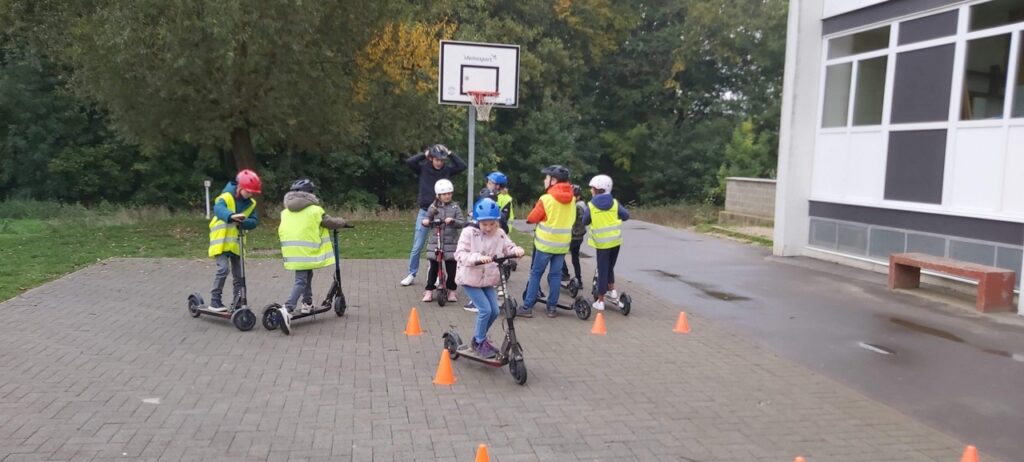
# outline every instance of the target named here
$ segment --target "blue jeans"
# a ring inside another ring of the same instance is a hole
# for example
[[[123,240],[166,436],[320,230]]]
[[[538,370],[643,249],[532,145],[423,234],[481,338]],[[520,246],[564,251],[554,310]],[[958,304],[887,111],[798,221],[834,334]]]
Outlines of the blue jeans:
[[[474,339],[478,344],[482,342],[486,339],[488,330],[498,317],[500,312],[500,306],[497,299],[497,294],[495,288],[491,287],[480,288],[476,287],[462,286],[470,300],[471,299],[478,310]]]
[[[220,307],[224,306],[222,300],[222,293],[225,282],[230,270],[233,277],[233,298],[229,303],[234,302],[234,296],[237,296],[241,289],[242,281],[240,257],[231,252],[226,252],[215,256],[217,268],[212,286],[210,305],[212,307]]]
[[[288,311],[292,311],[301,297],[305,303],[312,304],[312,286],[313,270],[299,270],[295,272],[295,281],[290,295],[285,304]]]
[[[526,294],[524,301],[524,309],[528,311],[533,309],[533,305],[537,302],[541,276],[543,275],[546,268],[548,268],[548,277],[549,291],[547,295],[547,307],[548,311],[554,311],[558,301],[561,278],[561,271],[564,264],[565,254],[551,254],[541,251],[535,251],[534,254]]]
[[[415,276],[417,275],[420,263],[420,258],[422,250],[425,244],[428,228],[422,225],[422,220],[426,218],[427,210],[420,209],[416,218],[414,234],[412,246],[410,253],[409,262],[408,274]]]

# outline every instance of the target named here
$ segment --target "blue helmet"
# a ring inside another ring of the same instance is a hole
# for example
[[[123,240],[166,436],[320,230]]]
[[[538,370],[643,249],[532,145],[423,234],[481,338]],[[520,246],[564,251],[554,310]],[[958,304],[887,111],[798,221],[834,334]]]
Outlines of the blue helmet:
[[[501,186],[505,186],[508,184],[508,180],[507,176],[503,173],[499,171],[494,171],[487,176],[487,180],[488,180],[496,184]]]
[[[474,208],[473,216],[476,221],[489,221],[498,220],[500,217],[500,209],[497,203],[493,200],[489,198],[485,198],[478,201]]]

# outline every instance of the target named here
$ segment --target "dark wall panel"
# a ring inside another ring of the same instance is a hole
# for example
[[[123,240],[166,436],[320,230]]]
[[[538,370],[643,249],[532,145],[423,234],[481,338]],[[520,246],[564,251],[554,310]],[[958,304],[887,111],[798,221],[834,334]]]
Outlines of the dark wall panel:
[[[885,199],[940,204],[942,197],[946,143],[946,130],[922,130],[890,132],[885,184]]]
[[[896,63],[891,114],[891,123],[904,123],[946,121],[949,119],[949,97],[952,87],[953,67],[955,48],[953,44],[900,53],[896,57]]]
[[[1001,243],[1018,246],[1024,243],[1024,224],[1010,222],[937,214],[858,206],[815,201],[809,201],[809,215],[813,217],[854,222],[880,226],[960,237]],[[935,240],[939,246],[935,249],[937,255],[942,255],[941,238],[929,236],[910,234],[908,238],[908,251],[924,251],[932,246],[926,240]]]
[[[899,45],[914,43],[948,36],[955,35],[957,31],[958,19],[959,14],[958,10],[954,10],[943,13],[903,22],[901,23],[898,41]]]
[[[936,8],[960,3],[961,0],[895,0],[875,5],[823,20],[823,34],[830,34],[896,18],[925,11]]]

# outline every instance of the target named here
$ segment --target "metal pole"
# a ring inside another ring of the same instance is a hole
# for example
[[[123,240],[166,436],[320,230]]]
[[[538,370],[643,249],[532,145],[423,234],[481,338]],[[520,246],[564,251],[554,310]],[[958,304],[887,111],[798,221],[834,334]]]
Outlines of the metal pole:
[[[206,211],[206,219],[210,219],[211,217],[210,198],[209,189],[211,185],[211,180],[204,180],[205,195]]]
[[[474,106],[469,106],[468,137],[468,172],[467,195],[466,210],[471,210],[473,206],[474,191],[473,191],[475,167],[475,137],[476,115],[476,110]]]

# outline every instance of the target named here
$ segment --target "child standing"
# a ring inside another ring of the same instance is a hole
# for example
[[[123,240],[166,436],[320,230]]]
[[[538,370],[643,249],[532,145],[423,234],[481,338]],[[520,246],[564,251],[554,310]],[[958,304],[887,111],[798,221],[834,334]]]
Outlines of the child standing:
[[[458,272],[457,281],[478,308],[478,312],[475,333],[470,345],[475,350],[484,358],[494,358],[499,351],[487,337],[488,330],[498,317],[500,308],[495,287],[500,281],[499,268],[490,264],[495,256],[509,256],[522,257],[526,251],[513,243],[499,227],[500,211],[496,202],[490,199],[482,199],[475,205],[473,212],[474,219],[478,222],[477,227],[466,227],[459,237],[455,257],[458,262]]]
[[[429,207],[421,225],[428,228],[434,220],[444,222],[444,230],[441,237],[442,241],[438,242],[437,232],[429,233],[429,249],[436,249],[440,244],[444,252],[446,281],[441,281],[449,291],[447,302],[457,302],[456,268],[455,253],[459,234],[465,223],[463,214],[458,204],[452,200],[454,185],[446,179],[436,181],[434,188],[436,199]],[[439,265],[435,258],[429,257],[430,266],[422,302],[429,302],[433,301],[433,292],[436,288],[435,282],[439,272]]]
[[[562,265],[570,247],[572,225],[575,220],[576,209],[573,201],[572,190],[569,180],[570,172],[565,166],[553,165],[543,169],[545,193],[540,198],[527,218],[527,223],[536,224],[534,244],[535,251],[523,306],[518,313],[524,317],[532,317],[533,307],[539,297],[541,277],[547,269],[550,293],[547,298],[546,315],[551,318],[557,317],[556,308],[558,300]]]
[[[494,192],[496,196],[495,200],[499,208],[501,215],[499,222],[502,229],[507,235],[509,232],[509,222],[515,219],[512,202],[512,198],[508,191],[508,179],[506,175],[499,171],[491,172],[487,177],[487,188]]]
[[[583,240],[586,235],[586,228],[583,222],[583,218],[586,213],[587,206],[582,196],[582,191],[579,185],[572,185],[574,197],[576,201],[576,219],[572,228],[572,239],[570,245],[570,250],[571,262],[573,266],[575,279],[580,283],[580,288],[582,289],[581,267],[580,260],[580,251]],[[568,266],[568,262],[563,262],[562,273],[562,287],[568,287],[570,279],[570,275]]]
[[[587,214],[584,218],[584,224],[590,226],[590,235],[587,243],[596,249],[598,272],[598,300],[592,305],[595,310],[604,310],[604,302],[607,297],[613,300],[618,299],[618,294],[614,287],[615,281],[614,269],[622,242],[621,223],[629,219],[629,212],[611,195],[612,185],[612,179],[606,175],[597,175],[590,182],[592,198],[588,205]]]
[[[215,201],[214,215],[209,224],[210,234],[209,257],[215,258],[217,269],[212,285],[210,307],[210,311],[227,312],[228,308],[224,306],[222,299],[222,291],[230,268],[233,279],[233,293],[235,297],[240,292],[242,283],[240,263],[239,228],[246,230],[254,229],[258,223],[254,196],[261,193],[261,182],[257,174],[251,170],[245,169],[237,173],[235,180],[228,183]]]
[[[295,280],[290,296],[279,312],[281,321],[280,326],[283,333],[290,334],[291,315],[301,296],[302,302],[299,310],[303,315],[312,311],[312,284],[313,270],[333,265],[335,261],[334,249],[327,230],[346,227],[345,219],[328,216],[319,205],[319,199],[313,192],[315,188],[314,183],[308,179],[301,179],[294,182],[284,197],[285,210],[281,212],[281,220],[278,232],[281,243],[281,249],[285,269],[295,272]]]

